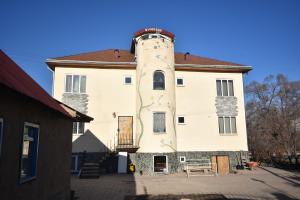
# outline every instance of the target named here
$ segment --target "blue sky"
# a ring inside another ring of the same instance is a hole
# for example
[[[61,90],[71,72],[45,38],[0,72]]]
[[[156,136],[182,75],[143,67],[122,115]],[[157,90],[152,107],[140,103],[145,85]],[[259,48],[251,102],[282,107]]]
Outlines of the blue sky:
[[[172,32],[176,35],[175,50],[179,52],[184,52],[253,66],[254,70],[244,77],[246,84],[253,80],[261,81],[266,75],[282,73],[292,80],[299,80],[300,72],[300,0],[261,0],[253,1],[243,0],[171,1],[123,1],[119,0],[105,1],[81,1],[77,0],[69,1],[58,0],[44,1],[39,0],[31,1],[0,0],[0,47],[44,88],[50,93],[52,85],[52,75],[45,63],[45,59],[55,57],[111,48],[129,49],[133,32],[145,27],[160,27]]]

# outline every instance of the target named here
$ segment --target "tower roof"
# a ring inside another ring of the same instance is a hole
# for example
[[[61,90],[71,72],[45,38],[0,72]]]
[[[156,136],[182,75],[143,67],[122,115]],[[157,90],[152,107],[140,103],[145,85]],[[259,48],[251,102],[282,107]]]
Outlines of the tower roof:
[[[138,37],[145,34],[152,33],[158,33],[166,36],[172,39],[173,41],[175,37],[175,35],[174,34],[166,30],[158,28],[146,28],[142,29],[134,33],[134,38]]]

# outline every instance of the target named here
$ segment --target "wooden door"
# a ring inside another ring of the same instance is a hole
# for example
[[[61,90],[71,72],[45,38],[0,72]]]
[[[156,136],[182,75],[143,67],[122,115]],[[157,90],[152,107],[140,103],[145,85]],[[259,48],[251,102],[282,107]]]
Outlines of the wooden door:
[[[222,176],[225,175],[229,174],[229,157],[227,156],[217,156],[217,168],[218,174]]]
[[[132,145],[133,143],[133,117],[131,116],[119,116],[118,119],[118,129],[119,133],[118,142],[119,145]]]

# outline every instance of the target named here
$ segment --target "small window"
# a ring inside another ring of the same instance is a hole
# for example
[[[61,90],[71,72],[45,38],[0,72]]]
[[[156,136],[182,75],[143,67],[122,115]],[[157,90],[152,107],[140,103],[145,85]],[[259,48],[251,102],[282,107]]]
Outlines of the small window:
[[[236,122],[236,117],[229,117],[225,116],[227,117],[218,117],[219,131],[219,133],[223,135],[226,134],[235,134],[237,133]]]
[[[163,72],[161,71],[155,71],[153,77],[153,89],[156,90],[164,90],[165,88],[165,77]]]
[[[85,126],[84,122],[73,122],[73,134],[83,134],[84,132]]]
[[[0,158],[1,156],[2,145],[3,135],[3,118],[0,118]]]
[[[166,132],[165,117],[165,113],[162,112],[158,112],[153,114],[153,129],[154,133],[164,133]]]
[[[185,124],[185,117],[183,116],[178,116],[178,124]]]
[[[234,96],[233,80],[216,80],[217,92],[217,96]]]
[[[65,82],[65,92],[70,93],[86,93],[86,76],[80,75],[66,75]]]
[[[183,78],[177,78],[176,82],[177,86],[184,86],[184,83]]]
[[[186,157],[184,156],[180,156],[180,163],[185,163],[186,161]]]
[[[35,124],[27,123],[25,123],[24,128],[23,136],[22,149],[21,163],[20,176],[20,181],[21,183],[32,179],[37,176],[36,175],[37,171],[38,149],[39,131],[39,126]]]
[[[124,84],[127,85],[131,85],[132,83],[132,77],[130,76],[125,76],[124,79]]]

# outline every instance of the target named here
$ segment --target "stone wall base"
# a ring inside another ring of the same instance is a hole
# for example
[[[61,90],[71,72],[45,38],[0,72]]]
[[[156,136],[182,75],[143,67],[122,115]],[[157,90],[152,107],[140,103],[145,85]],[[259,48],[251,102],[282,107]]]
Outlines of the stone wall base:
[[[167,156],[167,170],[165,173],[171,174],[174,173],[183,172],[185,162],[180,162],[180,157],[185,157],[186,161],[193,159],[211,159],[212,156],[229,156],[230,167],[233,171],[240,162],[241,157],[245,158],[247,161],[249,160],[248,151],[206,151],[208,152],[202,151],[190,151],[189,152],[185,152],[163,153],[129,153],[129,162],[131,162],[135,165],[136,169],[136,173],[140,174],[149,175],[155,175],[154,170],[154,156]]]

